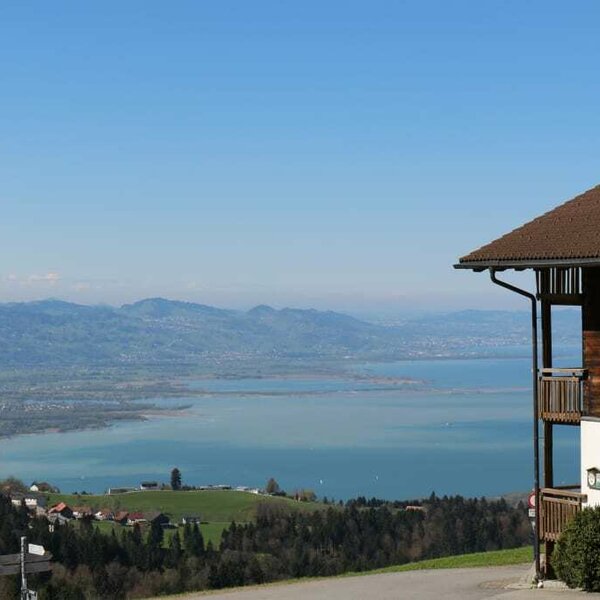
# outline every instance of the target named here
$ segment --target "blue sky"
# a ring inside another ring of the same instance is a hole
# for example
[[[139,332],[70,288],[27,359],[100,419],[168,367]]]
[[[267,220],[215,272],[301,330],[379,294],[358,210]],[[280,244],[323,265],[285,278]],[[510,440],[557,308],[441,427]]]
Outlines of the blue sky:
[[[260,303],[394,313],[409,310],[522,305],[482,276],[451,269],[457,257],[600,181],[599,2],[534,1],[314,1],[63,2],[51,2],[3,2],[0,8],[0,301],[56,296],[82,302],[120,302],[157,295],[236,307]]]

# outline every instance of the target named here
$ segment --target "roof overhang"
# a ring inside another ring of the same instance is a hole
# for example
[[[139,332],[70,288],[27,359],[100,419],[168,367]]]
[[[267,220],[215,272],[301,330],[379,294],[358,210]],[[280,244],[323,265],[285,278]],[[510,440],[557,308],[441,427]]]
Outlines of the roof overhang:
[[[521,270],[541,268],[565,268],[588,267],[600,267],[600,258],[597,257],[593,258],[565,259],[514,260],[478,261],[470,261],[460,262],[454,265],[454,269],[467,269],[479,272],[489,269],[500,271],[510,269],[521,271]]]

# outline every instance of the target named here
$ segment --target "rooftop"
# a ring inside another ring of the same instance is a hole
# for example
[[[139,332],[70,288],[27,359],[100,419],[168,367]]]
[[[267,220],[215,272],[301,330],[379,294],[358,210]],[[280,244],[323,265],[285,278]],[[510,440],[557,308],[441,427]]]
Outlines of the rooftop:
[[[600,266],[600,185],[591,189],[480,248],[462,257],[456,267],[480,270],[491,267],[501,268],[526,268],[548,266]]]

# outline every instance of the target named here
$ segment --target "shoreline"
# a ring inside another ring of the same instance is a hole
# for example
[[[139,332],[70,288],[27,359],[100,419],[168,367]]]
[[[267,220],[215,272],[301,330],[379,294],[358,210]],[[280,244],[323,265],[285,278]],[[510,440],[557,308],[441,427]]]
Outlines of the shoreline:
[[[96,389],[97,399],[74,402],[63,397],[47,401],[51,411],[36,413],[42,425],[39,429],[10,432],[1,435],[0,439],[13,439],[22,435],[54,434],[103,429],[115,426],[120,422],[131,422],[183,416],[196,405],[195,398],[239,398],[282,397],[313,398],[335,394],[341,397],[348,395],[398,395],[400,400],[408,394],[418,396],[435,395],[496,394],[513,394],[528,391],[527,387],[500,387],[496,386],[467,388],[463,387],[441,387],[418,377],[390,375],[369,373],[369,366],[377,363],[362,362],[363,373],[353,365],[337,363],[336,367],[289,369],[287,373],[227,374],[205,374],[201,376],[176,376],[171,379],[139,378],[125,382],[108,380],[101,384],[102,390]],[[73,403],[75,410],[61,418],[63,423],[52,424],[51,404],[67,403]],[[479,356],[460,360],[486,360],[502,361],[515,358],[502,356],[492,358]],[[316,382],[312,389],[294,389],[294,382]],[[96,423],[93,419],[78,417],[76,410],[82,408],[96,416]],[[128,398],[116,400],[111,397],[111,388],[121,395],[126,389]],[[68,396],[85,397],[85,388],[79,393],[72,389],[67,392]],[[101,402],[108,404],[116,404],[116,410],[102,410]],[[228,390],[223,388],[227,382],[239,384],[236,389]],[[416,362],[412,359],[401,361],[389,359],[386,364]],[[212,381],[215,389],[202,389],[202,383]],[[432,360],[436,362],[446,362],[447,358],[430,359],[422,356],[421,360]],[[272,382],[284,382],[280,389],[272,389]],[[331,390],[321,387],[318,382],[329,382]],[[42,427],[47,413],[48,427]],[[93,406],[96,402],[100,403],[96,413]],[[340,383],[343,389],[336,389],[336,382]],[[19,405],[17,400],[15,406],[17,414]],[[179,400],[180,406],[171,406]],[[26,403],[31,400],[26,398],[21,402]],[[27,424],[35,425],[35,419]]]

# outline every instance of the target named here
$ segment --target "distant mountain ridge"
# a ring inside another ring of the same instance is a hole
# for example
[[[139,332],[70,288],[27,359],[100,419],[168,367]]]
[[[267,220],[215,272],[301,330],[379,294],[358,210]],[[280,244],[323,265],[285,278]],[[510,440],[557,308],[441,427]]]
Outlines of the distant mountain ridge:
[[[163,363],[194,364],[208,356],[247,356],[285,358],[351,357],[381,359],[460,353],[467,347],[527,344],[529,339],[529,313],[494,311],[466,311],[415,318],[396,326],[377,325],[338,312],[288,308],[277,309],[264,305],[241,311],[161,298],[150,298],[118,307],[82,305],[56,300],[0,304],[0,366],[131,364],[149,365]],[[573,311],[560,311],[555,317],[556,339],[565,342],[576,341],[578,315]]]

